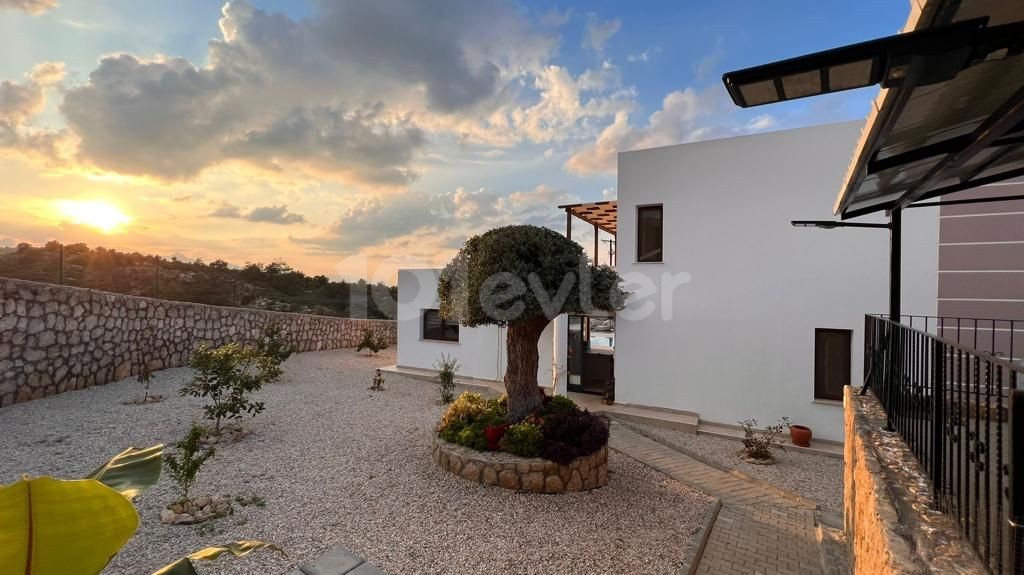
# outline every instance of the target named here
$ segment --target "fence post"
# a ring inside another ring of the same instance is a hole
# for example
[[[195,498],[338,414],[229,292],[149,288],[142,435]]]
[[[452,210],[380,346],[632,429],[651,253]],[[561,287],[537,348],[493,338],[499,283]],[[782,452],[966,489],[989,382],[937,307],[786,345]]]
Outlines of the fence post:
[[[931,451],[932,461],[932,478],[934,495],[938,499],[942,497],[944,492],[944,457],[945,415],[945,375],[944,371],[946,350],[944,343],[936,339],[933,343],[932,374],[932,388],[931,392],[932,408]]]
[[[1024,572],[1024,473],[1016,468],[1016,463],[1024,463],[1024,390],[1014,390],[1010,393],[1009,402],[1010,444],[1008,465],[1009,469],[1009,483],[1008,487],[1009,507],[1008,525],[1011,545],[1009,552],[1013,568],[1011,572],[1016,573]]]

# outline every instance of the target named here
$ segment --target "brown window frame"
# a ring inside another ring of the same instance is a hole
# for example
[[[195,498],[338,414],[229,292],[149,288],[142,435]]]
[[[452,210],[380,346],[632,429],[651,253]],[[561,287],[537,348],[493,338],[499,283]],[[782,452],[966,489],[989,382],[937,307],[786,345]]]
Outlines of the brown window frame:
[[[438,309],[423,309],[421,315],[421,337],[425,340],[459,343],[459,323],[446,320],[440,316]],[[435,326],[428,326],[428,317],[435,314],[439,323]],[[454,335],[451,335],[451,328],[454,328]]]
[[[853,330],[841,328],[815,328],[814,371],[813,394],[814,400],[819,401],[843,401],[843,389],[839,389],[837,393],[833,394],[828,394],[825,389],[819,389],[819,381],[818,377],[820,372],[824,377],[824,366],[818,366],[818,352],[817,345],[819,333],[844,334],[849,341],[850,347],[847,354],[846,376],[847,382],[842,388],[852,384],[853,339]]]
[[[636,207],[636,263],[664,263],[664,213],[663,204],[649,204],[647,205],[641,205]],[[642,214],[646,211],[656,211],[660,214],[659,221],[659,228],[657,231],[657,240],[659,244],[656,250],[644,249],[646,246],[642,245],[643,230],[642,227]],[[657,254],[655,255],[644,255],[645,250],[647,254]]]

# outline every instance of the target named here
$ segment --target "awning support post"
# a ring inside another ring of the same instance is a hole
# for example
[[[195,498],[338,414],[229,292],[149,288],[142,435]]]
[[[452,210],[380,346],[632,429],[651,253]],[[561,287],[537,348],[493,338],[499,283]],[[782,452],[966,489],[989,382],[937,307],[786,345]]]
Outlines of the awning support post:
[[[895,323],[899,323],[901,314],[901,249],[902,221],[902,209],[897,208],[890,211],[890,261],[889,294],[889,319]]]

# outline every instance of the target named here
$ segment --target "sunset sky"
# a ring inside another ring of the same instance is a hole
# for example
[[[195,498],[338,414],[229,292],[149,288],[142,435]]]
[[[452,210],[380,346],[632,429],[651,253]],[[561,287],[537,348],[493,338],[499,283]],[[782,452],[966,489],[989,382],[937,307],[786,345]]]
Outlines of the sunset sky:
[[[470,235],[504,223],[530,223],[565,228],[558,204],[614,198],[617,151],[865,117],[874,88],[743,112],[731,105],[720,81],[722,72],[898,32],[908,13],[907,0],[842,2],[790,1],[520,3],[485,0],[276,1],[0,0],[0,246],[56,240],[205,260],[222,258],[234,265],[282,260],[307,273],[393,282],[396,267],[440,266]]]

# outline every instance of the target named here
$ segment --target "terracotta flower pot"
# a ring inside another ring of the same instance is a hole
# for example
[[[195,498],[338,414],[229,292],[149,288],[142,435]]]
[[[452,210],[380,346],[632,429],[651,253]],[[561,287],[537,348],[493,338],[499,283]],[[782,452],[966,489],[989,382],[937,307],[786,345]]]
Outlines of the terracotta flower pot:
[[[812,434],[812,430],[808,427],[801,425],[794,425],[789,426],[792,444],[802,447],[809,447]]]
[[[508,426],[504,424],[497,426],[487,426],[484,431],[486,441],[488,450],[495,451],[500,450],[500,442],[507,430]]]

